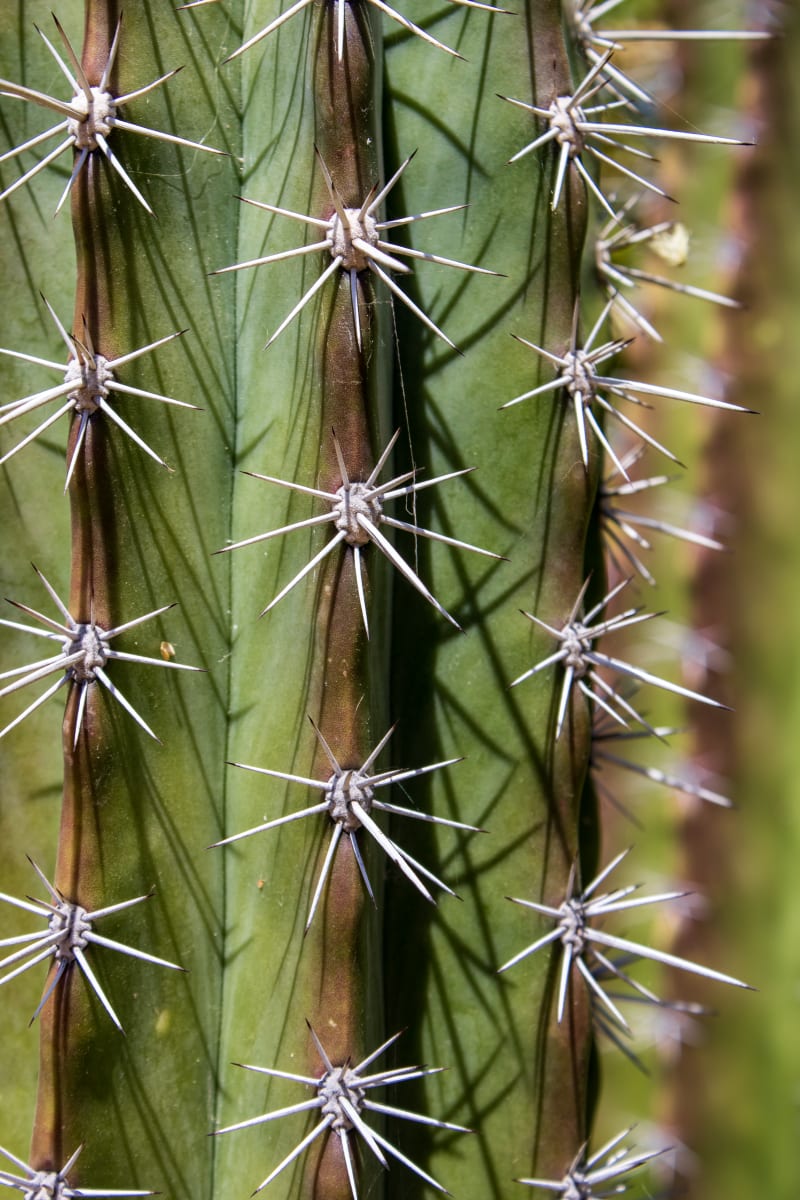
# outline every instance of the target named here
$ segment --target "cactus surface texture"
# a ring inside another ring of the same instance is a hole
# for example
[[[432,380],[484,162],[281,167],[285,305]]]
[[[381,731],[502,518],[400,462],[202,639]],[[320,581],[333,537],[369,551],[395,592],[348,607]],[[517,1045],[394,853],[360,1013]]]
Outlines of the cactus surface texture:
[[[466,1200],[549,1193],[585,1200],[646,1185],[670,1142],[603,1128],[598,1042],[631,1053],[632,1009],[699,1016],[690,988],[674,1001],[656,967],[702,976],[711,989],[748,987],[719,956],[685,956],[640,921],[683,902],[683,886],[635,888],[635,861],[605,832],[604,766],[645,742],[630,771],[710,809],[728,804],[716,788],[646,763],[647,749],[669,739],[656,695],[721,710],[713,691],[650,658],[649,538],[715,552],[717,535],[636,505],[659,490],[691,422],[746,423],[753,403],[668,361],[648,375],[648,348],[659,340],[659,290],[709,314],[731,305],[716,280],[679,277],[682,239],[657,162],[661,146],[729,166],[743,136],[731,112],[700,129],[658,101],[684,45],[652,5],[595,3],[590,0],[528,0],[513,12],[474,1],[307,0],[281,10],[273,0],[58,0],[22,0],[0,11],[0,250],[6,288],[0,430],[4,548],[0,704],[3,800],[0,816],[0,1183],[32,1200],[149,1194],[222,1200],[253,1194],[318,1200],[451,1194]],[[709,56],[748,35],[717,29]]]

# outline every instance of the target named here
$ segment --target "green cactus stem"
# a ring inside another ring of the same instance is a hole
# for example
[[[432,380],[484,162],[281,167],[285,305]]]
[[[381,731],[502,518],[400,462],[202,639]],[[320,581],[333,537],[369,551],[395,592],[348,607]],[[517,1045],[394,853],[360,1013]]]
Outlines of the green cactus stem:
[[[528,613],[560,630],[599,555],[593,514],[604,441],[584,438],[569,395],[531,396],[552,374],[519,340],[561,357],[595,321],[596,287],[584,277],[584,239],[598,187],[567,148],[519,155],[541,131],[532,120],[586,76],[561,3],[539,0],[513,14],[463,2],[438,13],[322,1],[294,6],[284,22],[271,4],[144,1],[123,13],[115,0],[67,0],[57,18],[71,38],[85,15],[79,91],[108,87],[105,114],[68,127],[64,156],[6,195],[3,217],[15,240],[8,277],[21,293],[4,335],[13,383],[56,352],[35,293],[41,289],[57,314],[75,303],[71,334],[78,366],[114,371],[114,388],[87,385],[88,403],[67,397],[70,531],[63,514],[64,450],[57,421],[5,461],[10,598],[38,606],[21,565],[33,556],[92,651],[74,665],[59,748],[50,701],[8,732],[9,778],[20,785],[19,753],[63,800],[56,852],[54,803],[37,834],[13,833],[8,857],[30,852],[67,903],[106,914],[101,935],[153,956],[148,965],[90,941],[85,949],[108,1005],[73,964],[44,1005],[32,1151],[22,1158],[19,1118],[0,1141],[33,1170],[69,1168],[69,1188],[103,1186],[232,1200],[261,1185],[273,1196],[324,1200],[449,1192],[505,1198],[523,1182],[597,1171],[624,1138],[586,1153],[595,1092],[590,1001],[584,988],[560,984],[560,959],[538,955],[497,976],[532,938],[509,893],[553,909],[597,875],[599,830],[588,768],[593,730],[586,699],[554,670],[510,688],[552,649]],[[22,65],[49,52],[30,24],[50,25],[39,0],[24,0],[21,23],[0,16],[2,66],[10,147],[38,134],[33,117],[57,84]],[[31,1069],[0,1108],[33,1111]],[[652,1157],[620,1149],[617,1176]],[[49,216],[67,190],[74,226]],[[589,610],[605,593],[602,569],[591,576]],[[24,170],[38,143],[0,166]],[[25,992],[8,1019],[22,1035]]]

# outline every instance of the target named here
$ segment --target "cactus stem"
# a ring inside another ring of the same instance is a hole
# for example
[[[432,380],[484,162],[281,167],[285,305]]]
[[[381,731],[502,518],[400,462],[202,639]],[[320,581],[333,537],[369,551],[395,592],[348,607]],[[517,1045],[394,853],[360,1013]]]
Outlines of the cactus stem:
[[[0,941],[0,946],[27,942],[22,948],[5,957],[0,963],[0,969],[5,969],[33,954],[30,960],[8,972],[0,981],[0,986],[49,957],[54,956],[55,972],[31,1020],[33,1022],[75,961],[115,1025],[122,1033],[122,1025],[83,953],[89,944],[95,944],[153,964],[176,970],[184,970],[176,964],[95,933],[92,924],[101,918],[127,909],[150,899],[154,892],[92,911],[66,899],[48,880],[36,863],[29,859],[34,870],[49,894],[51,900],[31,903],[0,893],[0,900],[45,918],[48,923],[48,932],[41,935],[24,935]]]
[[[84,1148],[82,1144],[76,1149],[62,1168],[58,1171],[42,1170],[37,1169],[18,1158],[5,1148],[0,1147],[0,1152],[14,1164],[26,1173],[22,1176],[6,1171],[0,1171],[0,1185],[11,1187],[21,1192],[24,1200],[78,1200],[82,1197],[102,1198],[153,1196],[155,1192],[144,1190],[102,1189],[85,1187],[73,1188],[69,1186],[67,1176]]]
[[[90,154],[98,149],[141,205],[152,215],[151,208],[109,146],[107,139],[115,128],[193,149],[221,155],[225,152],[190,140],[123,120],[117,116],[117,107],[142,96],[170,80],[180,68],[173,70],[135,91],[116,97],[108,89],[119,42],[121,18],[118,22],[98,86],[91,86],[78,58],[61,25],[54,14],[55,24],[75,71],[74,76],[53,45],[37,27],[39,33],[74,92],[69,103],[7,80],[0,80],[0,90],[4,95],[55,111],[65,118],[62,122],[4,154],[3,159],[13,157],[64,131],[68,137],[0,194],[1,202],[70,148],[78,150],[78,156],[55,211],[60,212]]]
[[[0,738],[20,723],[65,683],[78,684],[80,689],[73,741],[76,746],[81,729],[90,685],[98,680],[149,736],[158,741],[157,736],[109,678],[103,669],[110,659],[201,672],[201,668],[168,660],[113,650],[107,645],[113,638],[173,608],[174,604],[167,605],[107,630],[96,623],[92,614],[88,622],[75,620],[43,575],[34,565],[35,570],[66,622],[62,624],[17,601],[6,601],[46,626],[41,629],[0,618],[0,624],[53,641],[62,641],[60,654],[3,673],[0,678],[23,675],[0,690],[0,698],[55,673],[64,672],[62,678],[0,732]]]
[[[438,1073],[441,1068],[400,1067],[365,1076],[363,1071],[400,1037],[396,1033],[354,1067],[348,1061],[334,1066],[314,1030],[308,1026],[325,1070],[320,1078],[302,1076],[246,1064],[237,1064],[248,1070],[302,1083],[317,1090],[315,1099],[267,1113],[221,1129],[216,1133],[228,1133],[316,1107],[322,1111],[324,1117],[297,1145],[257,1188],[254,1195],[269,1184],[317,1138],[327,1131],[335,1133],[340,1141],[353,1199],[359,1200],[349,1137],[354,1131],[358,1133],[383,1167],[388,1167],[385,1151],[438,1191],[446,1193],[446,1189],[367,1124],[361,1116],[364,1109],[410,1121],[462,1133],[472,1132],[466,1127],[368,1100],[369,1090]]]
[[[629,1027],[615,1003],[603,989],[587,963],[587,958],[597,965],[604,977],[611,976],[631,986],[641,995],[652,1001],[652,993],[631,979],[614,960],[597,947],[600,946],[645,959],[744,989],[752,990],[749,985],[734,977],[679,957],[594,928],[588,923],[595,918],[604,918],[610,914],[682,898],[685,892],[672,892],[629,899],[640,885],[629,885],[611,892],[593,896],[598,887],[630,852],[626,849],[614,858],[580,894],[575,892],[575,871],[573,867],[566,897],[557,908],[514,897],[507,897],[514,902],[553,919],[556,923],[551,930],[514,956],[498,970],[504,972],[545,946],[561,941],[562,957],[558,996],[557,1019],[560,1024],[564,1016],[573,963],[577,967],[590,990],[626,1031]]]
[[[317,155],[334,211],[327,220],[241,197],[243,201],[268,212],[304,222],[327,232],[324,240],[218,269],[211,274],[217,275],[272,263],[294,257],[327,250],[333,259],[267,341],[265,349],[273,343],[339,267],[350,276],[351,304],[358,348],[362,349],[358,278],[368,268],[434,333],[454,350],[454,344],[433,322],[397,285],[383,268],[402,274],[409,274],[410,268],[396,258],[398,254],[478,274],[499,276],[498,272],[429,253],[396,245],[381,239],[380,234],[383,230],[458,211],[466,206],[458,205],[428,211],[389,221],[377,221],[375,212],[399,180],[414,156],[410,154],[380,191],[375,184],[359,206],[346,206],[329,171],[317,149]]]
[[[629,1127],[613,1138],[594,1154],[587,1159],[585,1145],[580,1149],[563,1178],[559,1181],[542,1179],[519,1179],[519,1183],[560,1194],[567,1200],[597,1200],[612,1194],[621,1194],[627,1190],[628,1181],[621,1181],[621,1177],[628,1174],[659,1155],[665,1153],[664,1149],[632,1154],[628,1148],[618,1148],[623,1140],[632,1132]],[[615,1184],[610,1191],[595,1189],[613,1180]]]
[[[413,769],[392,769],[371,774],[370,770],[394,731],[395,726],[391,727],[359,768],[345,768],[340,764],[322,733],[312,722],[315,733],[333,772],[326,780],[317,780],[240,763],[229,764],[243,769],[322,790],[325,798],[322,802],[261,824],[217,842],[214,846],[226,845],[261,832],[310,816],[327,812],[335,826],[330,846],[316,885],[306,924],[306,933],[313,920],[342,832],[347,834],[369,896],[374,901],[374,896],[356,837],[359,829],[365,829],[425,899],[433,902],[433,898],[416,873],[421,873],[450,895],[456,895],[449,887],[420,864],[383,832],[370,815],[373,809],[399,817],[407,817],[469,832],[482,832],[478,827],[383,802],[375,798],[375,789],[401,783],[462,761],[456,758]]]
[[[361,553],[371,542],[430,604],[457,629],[462,628],[433,595],[409,564],[402,558],[377,527],[382,524],[461,549],[465,549],[501,561],[502,556],[462,541],[385,515],[382,505],[387,501],[414,495],[420,490],[468,473],[472,468],[456,471],[428,480],[401,486],[417,472],[411,471],[381,484],[374,483],[399,437],[399,429],[392,437],[366,480],[350,480],[335,431],[333,436],[342,482],[335,492],[322,491],[264,475],[252,474],[256,478],[323,499],[330,505],[330,512],[287,525],[224,547],[216,553],[231,551],[300,529],[333,522],[337,531],[326,544],[295,576],[262,611],[261,616],[269,611],[342,542],[353,551],[362,621],[369,637],[369,627],[362,575]]]

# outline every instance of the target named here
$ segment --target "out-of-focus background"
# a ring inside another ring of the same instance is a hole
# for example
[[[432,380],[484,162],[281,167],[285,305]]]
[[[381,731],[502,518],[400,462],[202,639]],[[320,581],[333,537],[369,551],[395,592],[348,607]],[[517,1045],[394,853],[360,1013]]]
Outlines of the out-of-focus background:
[[[663,150],[660,180],[681,205],[654,204],[653,219],[684,219],[691,237],[685,282],[732,294],[743,306],[734,312],[652,287],[646,291],[646,310],[665,339],[662,347],[640,337],[629,352],[630,375],[717,395],[755,410],[760,415],[736,417],[665,403],[649,414],[647,428],[676,452],[689,469],[670,486],[668,519],[723,538],[731,551],[718,554],[655,535],[647,562],[659,584],[644,597],[650,607],[669,611],[644,648],[649,669],[668,669],[681,652],[684,683],[723,700],[736,711],[724,714],[695,706],[688,731],[663,753],[657,765],[729,796],[731,812],[648,783],[628,772],[604,770],[602,779],[629,815],[606,806],[606,856],[635,843],[637,868],[650,885],[685,886],[695,894],[651,934],[662,946],[672,937],[676,952],[747,980],[759,991],[748,994],[673,972],[666,992],[710,1007],[706,1016],[643,1007],[635,1014],[637,1068],[606,1040],[601,1046],[602,1092],[595,1143],[636,1122],[637,1141],[674,1147],[648,1181],[652,1192],[701,1200],[789,1200],[800,1188],[800,896],[797,857],[800,847],[800,12],[796,3],[733,4],[680,2],[651,6],[644,24],[679,27],[774,29],[770,42],[641,46],[634,51],[643,71],[691,127],[756,140],[755,146],[732,155],[677,145]],[[646,711],[655,723],[688,726],[685,706],[657,698]],[[625,2],[613,15],[615,25],[639,19],[644,7]],[[681,278],[651,255],[648,270]],[[650,460],[642,475],[660,473],[664,463]],[[639,758],[653,764],[652,740]],[[663,976],[653,972],[652,984],[664,992]]]

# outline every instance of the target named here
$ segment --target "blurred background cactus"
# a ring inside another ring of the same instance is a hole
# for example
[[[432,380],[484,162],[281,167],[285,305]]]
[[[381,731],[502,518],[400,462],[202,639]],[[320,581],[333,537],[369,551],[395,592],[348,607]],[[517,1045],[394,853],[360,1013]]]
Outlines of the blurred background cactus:
[[[710,269],[693,257],[691,285],[724,291],[723,240],[716,232],[739,150],[676,142],[657,174],[611,141],[650,151],[639,133],[568,126],[539,149],[519,153],[549,128],[533,110],[573,94],[594,63],[580,121],[749,138],[753,120],[717,108],[747,74],[745,43],[638,42],[634,33],[606,59],[606,9],[541,0],[514,14],[461,4],[306,4],[264,36],[278,8],[233,0],[183,6],[148,0],[122,10],[115,0],[63,0],[54,26],[48,4],[24,0],[0,14],[1,250],[8,302],[3,323],[1,1183],[38,1197],[36,1172],[70,1165],[66,1187],[152,1190],[176,1196],[511,1195],[552,1180],[552,1193],[588,1170],[588,1192],[607,1186],[602,1165],[581,1165],[586,1141],[595,1150],[634,1120],[666,1109],[665,1092],[646,1094],[629,1063],[600,1070],[595,1038],[629,1044],[614,1014],[620,982],[576,942],[570,984],[559,942],[497,973],[549,931],[550,918],[507,903],[508,895],[554,909],[586,886],[632,836],[596,794],[592,709],[636,732],[682,722],[679,698],[668,708],[602,673],[589,707],[586,638],[569,661],[576,685],[563,694],[564,663],[532,670],[556,650],[552,636],[519,610],[561,630],[621,580],[612,560],[606,585],[596,504],[606,442],[626,453],[618,419],[596,426],[597,395],[555,388],[559,360],[585,341],[600,316],[607,281],[595,273],[597,232],[663,223],[680,234],[653,196],[634,209],[631,176],[601,166],[593,147],[684,198]],[[697,406],[659,400],[648,425],[630,405],[659,388],[723,397],[722,382],[691,368],[691,355],[719,354],[719,308],[666,292],[647,293],[638,327],[615,305],[592,344],[614,343],[595,372],[611,378],[610,404],[694,466],[710,420]],[[673,1138],[713,1145],[692,1105],[674,1132],[644,1127],[610,1150],[612,1180]],[[673,814],[644,818],[635,867],[623,866],[602,890],[623,889],[641,865],[649,841],[652,876],[677,873]],[[740,28],[744,15],[627,4],[608,23]],[[719,941],[685,953],[760,986],[759,961]],[[65,941],[43,900],[101,914],[88,942]],[[638,666],[632,682],[675,676],[616,634],[604,653]],[[685,609],[686,560],[653,568],[671,608]],[[634,264],[678,278],[636,249],[620,252],[619,271]],[[610,357],[635,333],[625,388]],[[68,347],[83,376],[71,391],[58,375]],[[764,208],[748,208],[739,236],[755,243]],[[710,410],[720,430],[744,429],[753,419]],[[765,408],[744,383],[725,397],[744,408]],[[789,79],[790,36],[767,51]],[[777,156],[775,195],[791,190],[790,162]],[[710,694],[743,708],[748,687]],[[691,553],[718,535],[691,526]],[[692,1015],[660,1003],[648,1013],[678,1020]],[[702,668],[675,686],[706,691]],[[666,122],[656,95],[686,118]],[[626,975],[636,954],[606,960]],[[654,356],[649,323],[669,348]],[[710,829],[738,819],[712,810]]]

